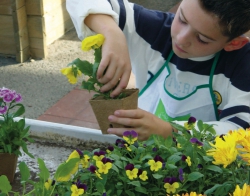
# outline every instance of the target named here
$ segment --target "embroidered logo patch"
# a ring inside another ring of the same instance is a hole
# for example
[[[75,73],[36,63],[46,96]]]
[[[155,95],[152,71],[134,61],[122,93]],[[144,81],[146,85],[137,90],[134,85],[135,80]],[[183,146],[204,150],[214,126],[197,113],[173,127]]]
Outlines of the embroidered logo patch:
[[[214,93],[216,104],[218,107],[220,105],[222,101],[222,97],[220,93],[217,91],[213,91]]]

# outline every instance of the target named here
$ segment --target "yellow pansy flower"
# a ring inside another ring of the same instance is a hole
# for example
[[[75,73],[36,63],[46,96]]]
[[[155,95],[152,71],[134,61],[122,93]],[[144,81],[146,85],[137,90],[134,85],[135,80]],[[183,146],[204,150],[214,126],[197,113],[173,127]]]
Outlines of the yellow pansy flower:
[[[84,189],[78,189],[78,188],[74,183],[71,187],[71,193],[72,191],[71,196],[78,196],[83,195],[84,191]]]
[[[96,165],[98,168],[98,172],[101,173],[107,174],[110,168],[111,170],[112,167],[112,163],[109,162],[105,163],[101,162],[103,161],[98,161],[97,160]]]
[[[189,167],[192,165],[191,159],[188,155],[185,161],[187,162],[187,163]]]
[[[242,189],[238,186],[240,185],[237,185],[235,191],[234,190],[233,196],[249,196],[250,190],[250,186],[245,183]],[[230,195],[232,196],[231,193]]]
[[[95,161],[100,161],[106,156],[102,155],[98,156],[99,155],[94,155],[93,158]]]
[[[47,182],[46,181],[44,185],[47,190],[49,190],[49,188],[50,188],[53,181],[52,179],[48,179]]]
[[[69,67],[68,67],[61,69],[61,73],[67,77],[69,82],[69,83],[74,84],[77,82],[77,77],[81,76],[82,74],[80,70],[77,70],[77,75],[75,78],[74,71],[73,72],[74,68],[71,67],[71,66]],[[76,67],[75,69],[77,69]]]
[[[97,34],[97,35],[86,37],[82,42],[81,49],[84,51],[89,51],[91,49],[95,49],[100,47],[103,43],[105,39],[103,35],[101,34]]]
[[[148,171],[143,171],[141,175],[139,175],[139,178],[144,181],[146,181],[148,179],[147,172]]]
[[[132,170],[126,170],[126,174],[130,180],[134,180],[132,179],[137,178],[138,170],[139,169],[135,168]]]
[[[155,160],[149,160],[148,163],[150,166],[150,170],[153,171],[157,171],[162,168],[162,162],[160,161],[155,162]]]
[[[88,168],[89,166],[89,161],[90,157],[88,155],[84,155],[84,156],[81,160],[82,167],[84,168]]]
[[[164,184],[164,188],[165,188],[167,193],[175,193],[177,188],[179,188],[179,183],[177,182],[172,183],[174,184],[166,183]]]

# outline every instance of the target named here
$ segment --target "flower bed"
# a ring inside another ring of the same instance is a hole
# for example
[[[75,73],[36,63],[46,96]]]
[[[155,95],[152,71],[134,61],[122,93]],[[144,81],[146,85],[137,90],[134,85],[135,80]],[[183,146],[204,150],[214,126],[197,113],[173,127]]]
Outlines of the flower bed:
[[[213,128],[210,126],[200,121],[197,122],[198,131],[194,127],[194,122],[190,121],[184,128],[173,124],[179,129],[181,133],[174,133],[174,138],[170,137],[166,139],[156,136],[152,136],[149,140],[142,142],[137,141],[137,134],[134,132],[125,132],[123,139],[117,139],[116,144],[107,148],[106,151],[99,149],[92,151],[88,151],[76,149],[70,155],[67,160],[59,165],[54,175],[51,175],[47,169],[42,159],[38,159],[39,169],[40,167],[39,180],[33,194],[38,195],[42,190],[44,195],[103,195],[183,195],[187,196],[206,195],[224,195],[247,196],[250,190],[249,183],[249,136],[250,130],[240,130],[231,131],[226,135],[215,137]],[[22,181],[28,183],[29,173],[27,168],[23,162],[20,166],[22,176]]]

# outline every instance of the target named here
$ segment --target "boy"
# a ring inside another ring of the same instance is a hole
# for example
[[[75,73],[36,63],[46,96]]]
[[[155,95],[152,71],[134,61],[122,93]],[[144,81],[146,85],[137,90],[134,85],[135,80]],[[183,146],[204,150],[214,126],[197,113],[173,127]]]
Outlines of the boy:
[[[214,127],[218,135],[240,127],[248,128],[250,120],[250,48],[249,39],[242,35],[250,29],[250,0],[183,0],[178,9],[176,15],[147,9],[124,0],[67,0],[67,7],[75,26],[80,39],[98,32],[105,36],[105,42],[103,46],[102,59],[97,74],[99,81],[105,84],[101,90],[105,91],[112,88],[119,82],[118,86],[113,93],[113,97],[128,85],[131,67],[136,78],[136,86],[140,89],[139,104],[139,110],[119,110],[109,117],[109,121],[126,125],[137,132],[141,140],[147,139],[152,134],[159,134],[165,137],[172,134],[173,129],[168,122],[174,120],[186,120],[191,116],[215,125]],[[117,129],[113,128],[108,130],[109,133],[121,136],[125,129]]]

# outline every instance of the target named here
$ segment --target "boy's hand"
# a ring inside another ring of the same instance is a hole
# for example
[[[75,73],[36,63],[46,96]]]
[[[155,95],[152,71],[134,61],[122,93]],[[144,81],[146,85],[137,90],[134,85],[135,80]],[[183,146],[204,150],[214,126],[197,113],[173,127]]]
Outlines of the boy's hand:
[[[109,117],[109,121],[113,123],[117,123],[131,128],[110,128],[108,129],[108,133],[117,135],[118,136],[122,137],[124,131],[133,130],[137,132],[138,134],[138,139],[141,140],[145,140],[149,138],[151,134],[156,134],[161,135],[165,137],[172,135],[172,127],[169,123],[164,121],[152,114],[143,110],[139,109],[134,109],[136,110],[119,110],[115,111],[114,115],[110,115]]]
[[[123,33],[119,29],[111,32],[105,36],[105,41],[102,47],[102,59],[99,66],[97,73],[97,77],[99,81],[100,82],[104,84],[104,86],[100,90],[104,92],[114,88],[116,86],[117,86],[112,93],[111,96],[114,97],[120,94],[122,90],[126,88],[128,84],[131,72],[131,66],[128,49],[127,46],[125,37]]]

